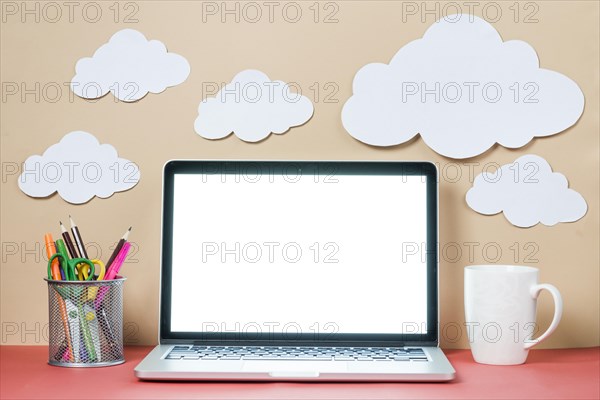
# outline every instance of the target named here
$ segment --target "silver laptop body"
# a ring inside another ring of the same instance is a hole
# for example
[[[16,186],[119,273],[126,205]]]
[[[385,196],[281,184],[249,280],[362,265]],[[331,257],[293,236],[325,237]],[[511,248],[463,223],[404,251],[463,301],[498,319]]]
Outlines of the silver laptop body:
[[[135,375],[142,380],[372,381],[449,381],[456,373],[438,346],[438,196],[436,167],[428,162],[264,161],[209,161],[173,160],[164,166],[159,343],[135,369]]]

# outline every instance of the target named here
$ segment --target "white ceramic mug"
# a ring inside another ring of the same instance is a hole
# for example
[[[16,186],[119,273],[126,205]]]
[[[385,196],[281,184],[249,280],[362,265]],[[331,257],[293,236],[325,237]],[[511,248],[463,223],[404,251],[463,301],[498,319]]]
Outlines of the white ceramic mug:
[[[546,339],[558,326],[562,313],[562,299],[558,289],[551,284],[538,284],[539,269],[533,267],[502,265],[478,265],[465,267],[464,279],[466,328],[473,356],[476,362],[487,364],[504,365],[521,364],[525,362],[530,348]],[[550,291],[555,303],[555,310],[553,319],[548,329],[536,339],[531,338],[538,332],[536,321],[536,306],[538,294],[544,289]]]

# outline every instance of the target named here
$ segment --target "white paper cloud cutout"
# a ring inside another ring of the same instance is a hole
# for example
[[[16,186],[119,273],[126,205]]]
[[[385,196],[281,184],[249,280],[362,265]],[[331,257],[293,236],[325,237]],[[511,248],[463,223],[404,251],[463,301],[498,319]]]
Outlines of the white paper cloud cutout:
[[[190,66],[187,60],[180,55],[168,52],[164,44],[156,39],[148,41],[141,32],[131,29],[124,29],[114,34],[108,42],[97,49],[93,56],[80,59],[76,65],[76,73],[71,82],[71,90],[79,97],[91,99],[102,97],[110,92],[121,101],[130,102],[136,101],[142,98],[150,92],[159,93],[172,86],[178,85],[186,80],[190,72]]]
[[[59,143],[50,146],[43,154],[30,156],[23,164],[23,170],[18,181],[19,188],[27,195],[33,197],[47,197],[56,192],[67,202],[75,204],[85,203],[95,196],[102,198],[108,198],[115,192],[128,190],[137,184],[140,178],[140,171],[136,164],[128,160],[118,157],[117,152],[114,147],[108,144],[101,144],[92,134],[81,131],[74,131],[64,136]]]
[[[482,173],[475,178],[474,185],[466,194],[466,199],[468,206],[480,214],[491,215],[503,212],[507,220],[512,224],[519,227],[530,227],[540,223],[548,226],[552,226],[560,222],[573,222],[583,217],[587,211],[587,204],[582,195],[572,189],[568,189],[568,181],[564,175],[554,172],[549,164],[544,158],[532,154],[522,156],[510,164],[503,165],[494,173]]]
[[[268,137],[271,133],[282,134],[288,131],[292,127],[304,124],[312,117],[314,110],[312,102],[305,96],[291,91],[290,85],[282,81],[271,81],[267,75],[257,70],[244,70],[238,74],[213,97],[207,98],[200,103],[194,126],[197,133],[206,139],[219,139],[229,136],[232,132],[239,138],[247,142],[258,142]]]
[[[421,39],[410,42],[399,50],[389,64],[374,63],[366,65],[357,72],[353,82],[353,95],[343,106],[342,121],[345,128],[354,138],[367,144],[378,146],[391,146],[405,143],[419,133],[426,144],[439,154],[454,158],[466,158],[482,154],[496,143],[509,148],[520,148],[535,138],[556,134],[575,124],[583,112],[585,96],[575,82],[560,73],[540,68],[535,50],[525,42],[517,40],[503,41],[494,27],[482,19],[471,15],[457,14],[447,16],[432,25]]]

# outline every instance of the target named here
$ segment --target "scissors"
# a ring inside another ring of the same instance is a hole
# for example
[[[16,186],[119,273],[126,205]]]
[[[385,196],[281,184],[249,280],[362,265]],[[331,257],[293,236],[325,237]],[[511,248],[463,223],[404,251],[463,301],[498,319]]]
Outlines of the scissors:
[[[68,255],[66,247],[63,240],[59,239],[56,243],[56,253],[49,257],[48,264],[48,276],[52,276],[52,262],[58,258],[65,275],[65,280],[73,281],[78,280],[78,276],[76,274],[76,270],[79,264],[86,264],[90,267],[90,271],[94,271],[94,265],[88,258],[76,258],[70,259]],[[85,280],[91,280],[94,274],[90,274]]]
[[[90,276],[94,277],[95,269],[89,269],[89,264],[82,263],[77,265],[77,269],[78,279],[81,281],[89,280]],[[90,260],[94,265],[98,265],[100,268],[100,270],[96,280],[103,280],[106,272],[105,265],[100,259],[94,259]],[[87,288],[87,301],[95,300],[99,289],[100,288],[96,286],[92,286]]]
[[[77,269],[83,267],[77,267],[81,264],[89,266],[91,272],[94,270],[94,264],[89,259],[83,258],[79,258],[69,259],[67,255],[65,247],[61,240],[59,238],[57,249],[58,252],[51,256],[48,261],[48,273],[50,277],[52,272],[51,266],[54,260],[58,259],[65,273],[65,280],[73,281],[78,280],[76,273]],[[70,288],[58,288],[57,286],[56,291],[62,296],[66,302],[72,299],[79,299],[82,295],[88,298],[85,300],[91,300],[96,297],[97,289],[91,294],[86,292],[85,288],[76,287]],[[89,274],[85,280],[88,281],[92,279],[93,274]],[[69,319],[69,323],[74,322]],[[74,332],[72,328],[70,332]]]
[[[85,280],[89,280],[89,275],[94,276],[95,272],[95,268],[89,269],[89,264],[85,263],[77,264],[77,269],[78,279],[82,281]],[[91,261],[94,266],[97,265],[100,267],[100,271],[97,277],[97,280],[102,280],[104,277],[106,272],[105,265],[101,260],[97,259],[93,259],[89,261]]]
[[[51,268],[52,262],[55,258],[59,258],[64,269],[65,273],[66,280],[72,280],[70,281],[78,280],[78,271],[83,268],[78,266],[81,264],[85,264],[90,267],[90,271],[94,271],[95,267],[94,263],[90,260],[85,258],[76,258],[70,259],[64,255],[59,253],[55,253],[55,254],[51,256],[48,262],[48,272],[49,276],[52,276],[51,272]],[[88,281],[91,280],[94,275],[93,273],[88,275],[83,279],[79,279]]]

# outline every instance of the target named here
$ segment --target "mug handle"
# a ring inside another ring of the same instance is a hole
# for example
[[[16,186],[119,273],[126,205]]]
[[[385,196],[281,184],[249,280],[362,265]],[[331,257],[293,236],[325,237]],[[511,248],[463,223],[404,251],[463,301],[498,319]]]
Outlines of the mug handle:
[[[529,339],[525,341],[524,348],[527,350],[540,343],[551,335],[557,327],[562,317],[563,305],[562,298],[557,288],[550,284],[538,284],[532,286],[530,290],[531,296],[536,300],[542,290],[548,290],[552,296],[555,304],[555,309],[553,319],[547,330],[540,336],[536,339]]]

